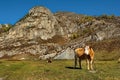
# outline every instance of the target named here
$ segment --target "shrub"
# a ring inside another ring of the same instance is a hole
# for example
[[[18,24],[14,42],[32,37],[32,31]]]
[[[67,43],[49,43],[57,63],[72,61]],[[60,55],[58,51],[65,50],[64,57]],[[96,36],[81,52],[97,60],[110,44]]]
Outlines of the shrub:
[[[4,32],[10,31],[8,30],[12,27],[3,27]]]
[[[86,36],[94,34],[94,32],[95,32],[93,28],[89,27],[87,28],[86,28],[82,30],[81,31],[81,36],[85,36],[86,34]]]
[[[79,37],[79,34],[77,33],[72,33],[70,38],[73,39],[75,39]]]
[[[99,18],[106,19],[114,19],[115,18],[114,14],[110,15],[102,14],[104,15],[99,16]]]
[[[94,18],[91,16],[84,16],[81,20],[80,18],[80,23],[84,23],[92,21]]]
[[[7,32],[13,27],[11,24],[7,24],[9,25],[7,26],[3,24],[2,27],[1,29],[0,27],[0,33]]]

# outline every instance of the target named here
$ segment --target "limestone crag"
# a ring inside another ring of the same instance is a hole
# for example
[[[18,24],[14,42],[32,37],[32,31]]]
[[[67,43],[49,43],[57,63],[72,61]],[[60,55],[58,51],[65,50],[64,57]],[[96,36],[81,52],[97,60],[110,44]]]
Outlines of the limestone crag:
[[[55,28],[57,23],[56,19],[53,15],[47,8],[43,7],[37,7],[39,6],[32,8],[26,16],[16,23],[14,27],[10,29],[8,33],[5,35],[1,36],[0,55],[0,57],[3,57],[7,55],[7,56],[11,56],[21,54],[27,54],[38,55],[36,54],[43,55],[48,53],[50,53],[46,51],[50,49],[48,48],[54,47],[54,51],[55,49],[57,44],[52,43],[44,44],[42,43],[48,42],[46,41],[50,39],[52,42],[52,39],[55,35],[56,37],[56,28]],[[51,51],[53,50],[52,48]]]
[[[51,12],[46,8],[42,7],[36,7],[32,8],[26,16],[17,23],[16,24],[14,28],[9,31],[9,36],[6,38],[16,38],[14,37],[20,38],[24,37],[28,39],[33,39],[38,37],[44,40],[46,40],[52,38],[54,35],[55,37],[56,32],[55,30],[55,26],[57,23],[56,19],[55,18]]]
[[[55,59],[73,59],[74,53],[73,49],[80,47],[88,42],[100,42],[100,41],[112,39],[120,37],[120,18],[118,17],[109,18],[109,17],[104,18],[98,17],[94,17],[77,14],[69,12],[58,12],[54,14],[48,9],[44,7],[39,6],[35,6],[37,7],[34,7],[22,18],[12,27],[8,29],[5,28],[0,30],[6,30],[2,32],[0,32],[0,58],[10,58],[22,60],[23,59],[33,59],[31,58],[40,59],[45,59],[51,57]]]

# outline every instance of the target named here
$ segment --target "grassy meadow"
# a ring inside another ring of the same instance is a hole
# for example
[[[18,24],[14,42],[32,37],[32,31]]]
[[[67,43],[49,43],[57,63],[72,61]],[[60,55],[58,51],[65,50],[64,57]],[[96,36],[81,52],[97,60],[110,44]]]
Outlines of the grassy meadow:
[[[86,66],[86,62],[84,61],[82,61],[82,69],[75,69],[73,68],[74,64],[74,61],[72,60],[55,60],[51,63],[47,63],[46,61],[12,61],[4,60],[0,60],[0,80],[120,80],[120,63],[119,63],[116,61],[95,61],[94,64],[95,71],[92,72],[87,70]]]

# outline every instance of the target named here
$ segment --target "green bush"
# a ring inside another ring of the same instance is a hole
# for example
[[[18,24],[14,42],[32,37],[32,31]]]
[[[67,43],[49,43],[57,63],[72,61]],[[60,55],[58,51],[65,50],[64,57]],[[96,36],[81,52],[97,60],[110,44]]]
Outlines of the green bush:
[[[4,32],[10,31],[8,30],[12,27],[3,27]]]
[[[7,32],[12,28],[12,25],[10,24],[8,24],[7,28],[6,25],[5,26],[3,23],[2,28],[0,28],[0,33]]]
[[[104,15],[99,16],[99,18],[106,19],[114,19],[115,18],[114,14],[110,15],[102,14]]]
[[[77,33],[73,33],[70,38],[73,39],[75,39],[79,37],[79,34]]]
[[[80,18],[80,23],[84,23],[92,21],[94,18],[91,16],[84,16],[81,20]]]
[[[95,32],[93,28],[89,27],[87,28],[86,28],[82,30],[81,31],[81,36],[84,36],[87,35],[85,36],[90,35],[94,34],[94,32]]]

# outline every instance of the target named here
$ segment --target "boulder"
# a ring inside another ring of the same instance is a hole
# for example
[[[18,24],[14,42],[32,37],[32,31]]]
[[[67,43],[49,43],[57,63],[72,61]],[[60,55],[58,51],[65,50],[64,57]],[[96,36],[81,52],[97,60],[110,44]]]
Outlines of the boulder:
[[[54,57],[54,59],[74,59],[74,50],[68,47],[68,48],[61,53]]]

